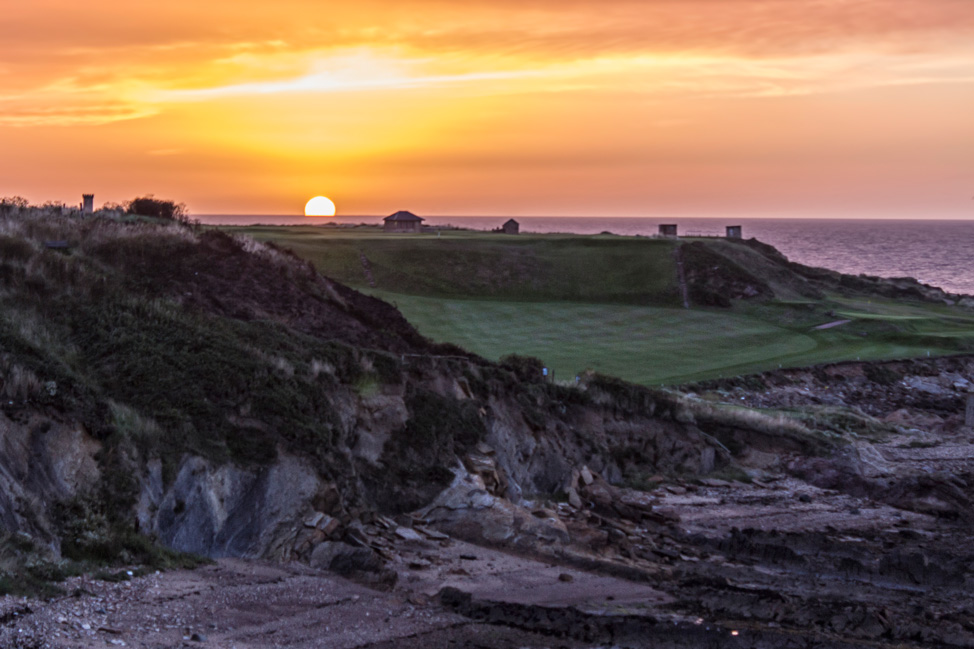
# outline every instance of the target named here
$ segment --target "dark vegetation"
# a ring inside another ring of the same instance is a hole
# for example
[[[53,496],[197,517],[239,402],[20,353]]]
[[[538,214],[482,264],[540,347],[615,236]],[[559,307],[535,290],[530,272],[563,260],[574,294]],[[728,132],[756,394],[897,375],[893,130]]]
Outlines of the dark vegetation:
[[[459,231],[443,236],[389,236],[380,231],[356,232],[326,232],[317,227],[267,228],[258,226],[240,229],[255,238],[275,241],[314,263],[320,272],[343,283],[365,289],[371,286],[363,267],[368,266],[372,282],[382,290],[400,294],[470,299],[529,301],[570,301],[627,304],[678,304],[678,294],[672,260],[667,255],[672,243],[646,238],[552,236],[512,236]]]
[[[323,474],[347,472],[333,450],[349,432],[341,423],[335,400],[353,398],[356,385],[401,383],[403,353],[469,355],[453,347],[440,348],[419,336],[392,307],[324,279],[301,261],[272,247],[255,245],[220,232],[198,231],[181,224],[124,223],[114,219],[47,216],[0,222],[0,387],[3,415],[15,424],[27,425],[39,416],[48,421],[76,421],[100,443],[101,482],[90,494],[56,506],[51,522],[61,532],[64,562],[50,565],[39,558],[33,572],[18,570],[15,582],[33,590],[31,575],[48,578],[93,564],[165,567],[188,560],[156,546],[137,532],[130,513],[138,492],[139,469],[148,458],[160,458],[168,480],[184,453],[245,466],[271,463],[281,447],[319,460]],[[448,402],[436,401],[435,395],[417,393],[410,399],[410,435],[439,443],[479,422],[461,409],[450,419]],[[71,242],[68,251],[49,250],[42,243],[53,238]]]
[[[0,571],[0,595],[9,595],[52,597],[64,595],[66,591],[59,585],[67,578],[90,573],[94,578],[109,581],[123,581],[155,571],[182,568],[191,569],[211,562],[207,558],[171,550],[128,528],[111,529],[107,527],[98,530],[103,536],[92,535],[92,525],[108,525],[103,518],[95,523],[81,516],[92,516],[90,511],[72,511],[79,504],[69,503],[60,506],[65,523],[65,538],[69,541],[63,545],[61,559],[52,559],[27,536],[7,533],[0,536],[0,556],[4,560]],[[122,566],[136,566],[128,570]]]
[[[122,213],[134,216],[185,223],[190,223],[190,218],[186,205],[175,201],[157,198],[150,194],[119,203],[106,203],[100,211],[110,213]],[[76,206],[70,206],[60,201],[50,201],[41,205],[31,205],[27,199],[17,196],[0,197],[0,216],[17,214],[30,217],[39,217],[55,214],[77,213],[81,210]]]
[[[188,221],[188,212],[184,203],[178,204],[171,200],[158,199],[151,195],[134,198],[125,204],[125,211],[129,214],[183,222]]]
[[[4,197],[0,198],[0,215],[4,215],[30,207],[29,206],[29,202],[25,198],[18,196],[14,196],[10,197]]]
[[[392,512],[408,512],[425,505],[453,479],[453,474],[449,469],[461,455],[486,436],[486,427],[475,403],[441,395],[419,386],[409,386],[406,396],[409,417],[404,430],[392,436],[391,443],[385,445],[383,464],[392,470],[373,473],[369,481],[374,489],[374,500],[380,508]]]
[[[735,300],[744,300],[758,298],[768,299],[774,295],[769,285],[745,266],[734,262],[703,242],[692,242],[679,247],[678,251],[684,263],[690,301],[693,305],[730,308]]]

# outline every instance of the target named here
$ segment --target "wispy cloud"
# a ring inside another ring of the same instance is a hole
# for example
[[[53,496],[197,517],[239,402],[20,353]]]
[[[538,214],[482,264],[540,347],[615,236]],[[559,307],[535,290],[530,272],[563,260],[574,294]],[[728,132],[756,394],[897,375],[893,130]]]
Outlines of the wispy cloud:
[[[111,0],[94,0],[83,7],[55,0],[17,4],[6,11],[5,62],[0,70],[7,81],[0,90],[0,124],[27,126],[42,124],[101,124],[156,115],[169,104],[299,93],[343,93],[441,88],[465,92],[580,92],[610,88],[653,95],[760,96],[796,95],[877,86],[970,83],[974,57],[974,2],[968,0],[604,0],[596,4],[580,0],[476,0],[462,4],[437,0],[364,0],[327,6],[311,0],[279,0],[275,3],[177,0],[140,12],[118,12]]]
[[[165,111],[170,104],[277,95],[407,91],[423,88],[478,94],[621,91],[652,96],[683,96],[728,97],[793,96],[895,85],[970,84],[974,79],[966,60],[946,60],[930,54],[879,55],[873,52],[847,52],[799,57],[757,58],[689,54],[681,55],[641,53],[533,63],[531,67],[516,67],[503,60],[510,67],[490,68],[499,62],[475,57],[453,60],[403,56],[397,50],[373,51],[358,48],[350,52],[321,51],[291,52],[281,55],[232,57],[211,65],[218,70],[165,74],[159,70],[142,71],[144,78],[137,77],[139,70],[100,70],[95,74],[56,79],[43,86],[0,94],[0,124],[20,126],[98,124],[147,117]],[[253,80],[222,82],[220,69],[230,66],[223,74],[237,79],[252,76]]]
[[[3,108],[0,114],[0,125],[20,127],[55,126],[97,126],[116,122],[133,120],[148,117],[158,112],[150,108],[131,105],[85,105],[68,107],[25,107]]]
[[[545,77],[549,73],[543,70],[488,70],[449,74],[414,74],[391,70],[398,65],[381,66],[369,65],[367,70],[353,64],[341,69],[323,72],[315,72],[292,78],[189,89],[162,90],[151,94],[150,98],[155,101],[195,101],[226,97],[292,93],[327,93],[401,89]]]
[[[968,0],[644,0],[472,0],[461,3],[443,0],[365,0],[323,3],[317,0],[282,0],[241,3],[236,0],[170,0],[134,9],[116,0],[90,0],[84,4],[62,0],[35,0],[4,7],[4,45],[12,52],[30,49],[37,53],[79,48],[113,51],[135,47],[159,49],[176,48],[193,43],[209,46],[237,42],[257,44],[285,43],[299,49],[330,44],[340,48],[363,46],[404,46],[433,52],[466,51],[561,57],[575,55],[587,56],[648,49],[659,51],[702,51],[773,56],[835,50],[852,44],[895,49],[901,47],[939,49],[952,39],[965,40],[974,34],[974,5]]]

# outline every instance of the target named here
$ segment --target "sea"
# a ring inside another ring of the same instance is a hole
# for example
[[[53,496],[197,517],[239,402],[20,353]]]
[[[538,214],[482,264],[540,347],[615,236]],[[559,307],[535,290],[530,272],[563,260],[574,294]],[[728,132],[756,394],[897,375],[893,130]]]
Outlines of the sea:
[[[926,284],[937,286],[950,293],[974,295],[974,220],[812,219],[737,218],[563,217],[529,216],[516,218],[522,232],[591,234],[608,233],[631,236],[653,236],[661,223],[677,224],[680,236],[722,236],[727,225],[741,225],[744,238],[755,238],[778,249],[791,260],[807,265],[827,268],[849,274],[863,274],[884,277],[912,277]],[[329,218],[273,215],[193,215],[203,223],[217,225],[238,225],[381,224],[381,216],[338,216]],[[479,230],[490,230],[498,227],[510,217],[473,216],[427,216],[424,225],[458,227]]]

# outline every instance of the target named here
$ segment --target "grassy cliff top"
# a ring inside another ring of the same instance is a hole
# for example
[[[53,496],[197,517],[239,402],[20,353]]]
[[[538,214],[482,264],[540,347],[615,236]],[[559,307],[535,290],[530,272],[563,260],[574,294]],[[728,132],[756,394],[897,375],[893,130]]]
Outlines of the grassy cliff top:
[[[386,292],[435,297],[538,301],[581,301],[588,302],[678,304],[678,288],[672,256],[675,249],[673,241],[630,237],[521,234],[517,236],[461,230],[406,235],[384,232],[378,227],[339,228],[302,226],[294,227],[247,227],[236,230],[260,240],[272,241],[313,262],[322,273],[341,282],[361,289],[378,288]]]
[[[842,360],[902,358],[969,351],[974,343],[974,313],[968,308],[946,304],[958,298],[907,278],[893,279],[846,275],[791,262],[772,247],[754,240],[702,239],[665,239],[603,235],[523,234],[517,236],[462,230],[408,234],[385,233],[378,227],[258,226],[233,229],[290,249],[329,276],[395,304],[422,333],[433,339],[452,342],[493,360],[512,352],[541,358],[564,381],[589,368],[650,386]],[[848,321],[824,330],[815,327],[841,321]],[[691,309],[682,309],[684,290]]]

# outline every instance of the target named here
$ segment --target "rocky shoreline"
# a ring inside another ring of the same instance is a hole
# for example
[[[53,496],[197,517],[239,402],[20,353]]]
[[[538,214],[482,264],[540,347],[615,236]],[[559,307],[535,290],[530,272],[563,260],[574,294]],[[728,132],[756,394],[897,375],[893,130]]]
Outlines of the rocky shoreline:
[[[611,483],[585,464],[570,472],[560,500],[505,497],[508,477],[494,448],[482,442],[454,466],[455,481],[429,504],[413,513],[395,516],[370,515],[340,526],[325,514],[307,518],[297,542],[310,548],[308,563],[273,564],[228,559],[195,571],[154,574],[114,584],[80,577],[63,585],[71,595],[49,602],[5,597],[0,605],[0,645],[15,648],[131,646],[298,647],[700,647],[974,647],[974,542],[970,522],[974,514],[974,431],[964,425],[962,405],[974,375],[974,358],[959,357],[880,364],[850,363],[695,386],[686,399],[744,404],[760,408],[845,408],[859,417],[858,427],[830,452],[813,453],[742,430],[716,430],[714,422],[698,421],[701,433],[722,439],[740,473],[723,477],[650,475],[640,491]]]

